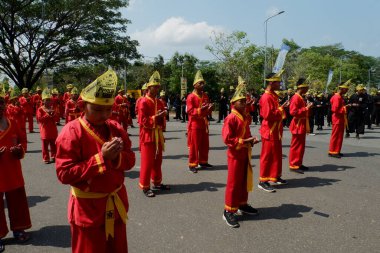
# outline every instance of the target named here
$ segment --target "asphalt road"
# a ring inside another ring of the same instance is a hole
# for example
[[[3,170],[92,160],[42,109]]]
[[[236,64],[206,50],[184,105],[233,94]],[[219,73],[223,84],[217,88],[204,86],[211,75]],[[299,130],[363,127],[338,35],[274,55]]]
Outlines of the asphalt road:
[[[211,122],[210,131],[210,162],[215,168],[199,171],[198,175],[187,171],[186,125],[179,122],[171,121],[167,123],[166,142],[166,151],[164,155],[163,170],[164,183],[172,185],[172,190],[163,194],[159,194],[154,198],[146,198],[138,188],[140,156],[138,150],[138,128],[130,129],[132,143],[137,157],[136,166],[124,175],[130,202],[129,220],[127,224],[129,252],[174,252],[208,252],[352,252],[380,252],[380,127],[370,130],[359,140],[353,138],[345,139],[343,148],[344,158],[336,159],[327,157],[330,128],[317,132],[317,136],[308,136],[304,164],[310,167],[310,171],[301,176],[288,171],[288,158],[290,139],[289,131],[285,128],[283,144],[283,178],[289,180],[289,186],[278,187],[277,193],[267,193],[258,189],[259,161],[260,145],[254,146],[253,155],[255,189],[249,196],[250,203],[261,212],[257,217],[239,217],[241,227],[237,229],[229,228],[222,219],[227,171],[226,149],[220,137],[222,125]],[[23,170],[33,226],[31,230],[32,239],[24,245],[17,245],[11,240],[11,232],[6,239],[6,252],[70,252],[70,228],[67,221],[66,209],[69,192],[69,187],[59,183],[56,177],[54,164],[46,165],[42,163],[41,145],[38,133],[28,134],[29,142],[29,151],[23,161]],[[252,126],[251,130],[254,135],[258,135],[258,126]]]

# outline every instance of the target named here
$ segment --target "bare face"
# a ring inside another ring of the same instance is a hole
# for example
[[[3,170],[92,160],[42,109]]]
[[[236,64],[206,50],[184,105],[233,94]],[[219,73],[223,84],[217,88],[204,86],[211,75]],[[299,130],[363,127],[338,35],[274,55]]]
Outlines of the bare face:
[[[156,97],[159,91],[160,87],[159,85],[156,85],[148,87],[148,91],[150,95],[150,96],[155,97]]]
[[[88,103],[85,103],[84,110],[85,116],[88,121],[94,125],[97,126],[103,125],[107,119],[111,116],[112,109],[112,105],[100,105]]]
[[[273,81],[275,82],[271,82],[270,85],[271,86],[273,90],[280,90],[281,82],[279,81]]]
[[[245,111],[246,107],[246,99],[242,99],[235,101],[233,104],[234,108],[241,113],[243,113]]]
[[[194,83],[194,88],[199,91],[203,91],[205,84],[205,82],[201,81],[199,82],[195,84]]]

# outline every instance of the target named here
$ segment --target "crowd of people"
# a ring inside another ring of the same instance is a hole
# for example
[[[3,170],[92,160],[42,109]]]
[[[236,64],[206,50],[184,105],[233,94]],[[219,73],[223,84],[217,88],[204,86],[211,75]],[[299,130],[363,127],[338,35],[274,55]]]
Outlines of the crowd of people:
[[[8,233],[3,198],[7,201],[10,224],[15,239],[19,242],[27,241],[31,235],[24,231],[30,228],[31,224],[20,160],[27,151],[27,121],[29,133],[33,132],[34,114],[39,125],[42,149],[42,162],[55,163],[58,181],[71,186],[71,195],[68,205],[73,252],[127,252],[126,222],[129,205],[124,180],[124,172],[133,168],[135,164],[135,156],[128,133],[128,127],[134,127],[132,119],[136,117],[139,128],[139,150],[141,154],[139,186],[143,194],[149,198],[155,197],[158,191],[170,191],[170,184],[163,184],[164,176],[161,169],[165,142],[166,123],[169,119],[169,109],[174,106],[176,119],[187,123],[188,170],[194,174],[203,168],[213,168],[209,161],[209,125],[215,105],[204,90],[206,83],[200,71],[196,73],[193,84],[194,90],[185,97],[167,97],[160,85],[160,75],[156,70],[142,89],[142,96],[136,100],[121,88],[117,89],[117,77],[115,71],[109,70],[87,86],[81,92],[71,84],[67,85],[67,92],[61,95],[56,89],[37,89],[35,95],[30,95],[28,89],[24,88],[21,96],[16,96],[13,90],[0,89],[0,197],[0,253],[6,249],[2,240]],[[356,133],[357,138],[364,133],[365,125],[371,130],[371,124],[380,125],[380,91],[376,94],[367,94],[364,85],[356,85],[356,93],[348,97],[347,93],[352,84],[350,80],[339,84],[334,94],[310,93],[307,79],[301,78],[297,81],[294,90],[280,91],[282,71],[266,75],[266,86],[259,96],[255,91],[248,92],[246,83],[241,76],[228,97],[222,88],[218,104],[219,117],[217,123],[223,122],[221,136],[227,147],[227,158],[228,170],[223,218],[230,227],[240,227],[236,214],[256,215],[260,212],[248,203],[248,194],[253,188],[251,157],[253,145],[262,142],[260,156],[260,174],[258,188],[266,192],[276,192],[277,186],[289,184],[282,176],[282,147],[283,127],[288,127],[292,135],[288,165],[290,172],[302,174],[309,169],[303,162],[307,134],[313,134],[315,124],[318,131],[323,129],[325,121],[332,126],[330,145],[326,153],[333,158],[343,158],[341,151],[344,134]],[[250,129],[251,123],[260,125],[260,138],[252,135]],[[65,119],[65,125],[59,133],[57,127]]]

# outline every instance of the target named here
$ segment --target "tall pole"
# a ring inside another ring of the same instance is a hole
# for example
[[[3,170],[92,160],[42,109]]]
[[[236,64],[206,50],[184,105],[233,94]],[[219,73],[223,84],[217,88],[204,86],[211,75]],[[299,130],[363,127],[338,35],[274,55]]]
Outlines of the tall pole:
[[[265,29],[265,40],[264,57],[264,61],[263,78],[263,85],[265,86],[266,69],[267,65],[267,24],[270,19],[281,14],[285,12],[286,11],[279,11],[278,13],[269,17],[264,21]]]

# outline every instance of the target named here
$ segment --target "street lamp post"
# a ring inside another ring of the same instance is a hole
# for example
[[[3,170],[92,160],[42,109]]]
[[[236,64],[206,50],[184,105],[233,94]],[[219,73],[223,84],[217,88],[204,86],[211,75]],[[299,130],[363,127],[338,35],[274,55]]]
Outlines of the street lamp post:
[[[368,93],[370,89],[371,73],[372,73],[376,71],[376,69],[372,67],[371,66],[368,70],[368,80],[367,89]]]
[[[263,73],[264,87],[265,85],[266,70],[267,64],[267,24],[270,19],[281,14],[285,12],[286,11],[279,11],[278,13],[269,17],[264,21],[265,29],[265,44],[264,61],[264,68]]]

